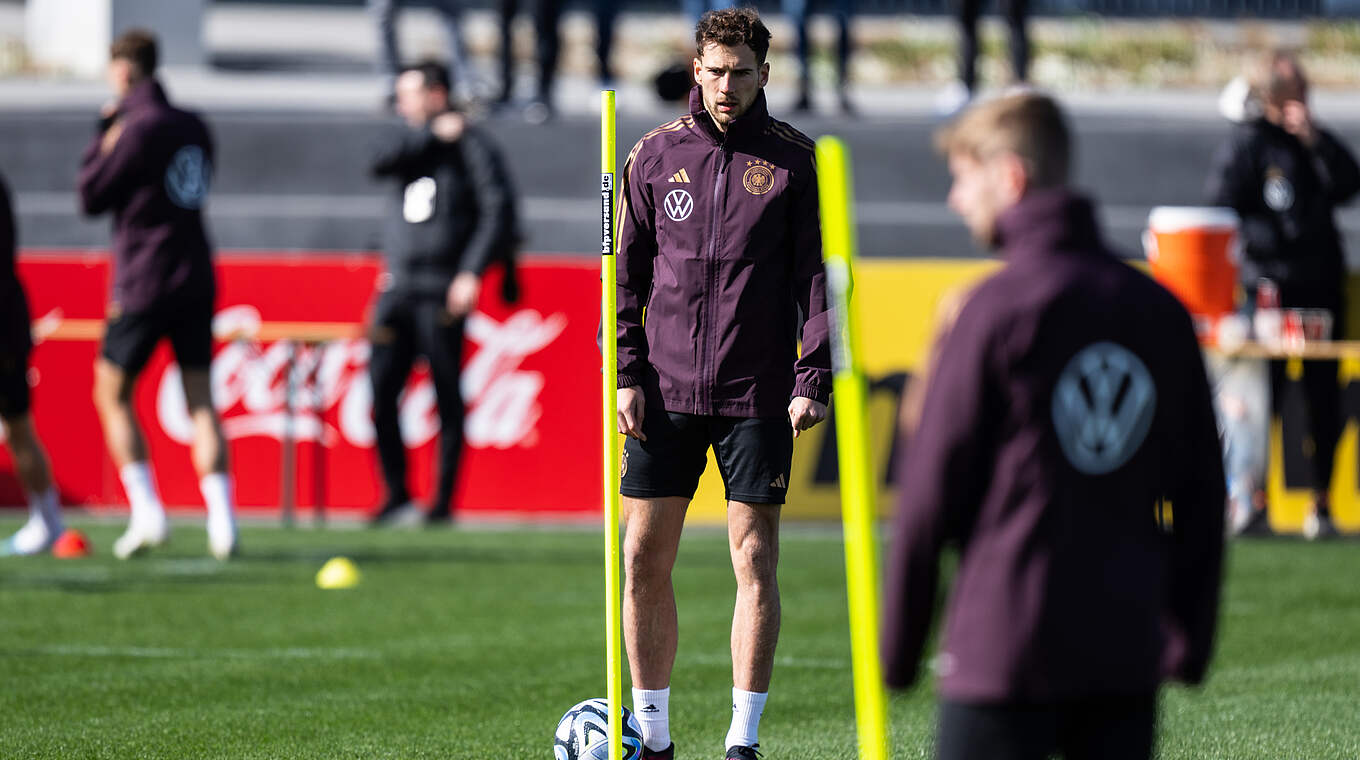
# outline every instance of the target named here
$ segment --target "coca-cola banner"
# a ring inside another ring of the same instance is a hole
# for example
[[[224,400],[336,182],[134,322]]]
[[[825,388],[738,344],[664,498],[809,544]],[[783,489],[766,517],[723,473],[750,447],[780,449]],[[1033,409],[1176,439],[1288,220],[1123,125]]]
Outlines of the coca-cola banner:
[[[360,330],[380,271],[380,258],[370,254],[231,254],[220,257],[216,334],[248,338],[219,342],[212,370],[215,401],[223,415],[239,502],[248,509],[273,510],[290,500],[305,514],[317,504],[356,515],[373,509],[382,497],[374,454],[367,344]],[[468,411],[459,503],[470,511],[571,517],[598,514],[601,504],[599,353],[597,347],[599,272],[598,258],[530,258],[523,269],[524,299],[512,309],[500,302],[498,275],[490,274],[479,311],[467,322],[463,389]],[[29,294],[37,340],[30,380],[38,429],[48,447],[64,502],[71,504],[114,505],[125,503],[90,400],[92,368],[102,330],[109,268],[102,253],[25,253],[18,265]],[[891,509],[898,414],[903,391],[929,342],[940,295],[966,286],[997,266],[985,261],[871,260],[859,263],[855,285],[862,320],[861,358],[869,380],[869,432],[882,512]],[[164,346],[154,356],[137,391],[136,405],[152,451],[158,484],[167,504],[201,504],[187,449],[191,431],[175,366]],[[1291,395],[1273,429],[1267,483],[1273,528],[1297,532],[1309,503],[1302,408]],[[797,438],[785,516],[826,520],[840,515],[835,427],[829,420]],[[411,453],[411,485],[418,498],[429,498],[439,428],[431,383],[423,370],[416,371],[401,403],[402,425]],[[1360,531],[1360,404],[1347,404],[1331,497],[1334,519],[1343,531]],[[688,519],[715,522],[725,519],[722,483],[711,456]],[[0,446],[0,506],[24,503],[7,450]],[[1360,362],[1344,362],[1340,374],[1348,398],[1360,393]],[[1353,300],[1360,301],[1360,280],[1351,279]],[[288,414],[289,366],[295,408]]]
[[[219,257],[215,334],[228,339],[216,344],[212,373],[214,401],[222,415],[239,504],[246,509],[276,509],[290,498],[305,513],[318,503],[339,511],[370,511],[383,497],[373,447],[367,342],[361,330],[382,266],[376,255],[230,254]],[[467,320],[462,390],[468,409],[458,503],[472,511],[572,514],[598,511],[600,502],[599,432],[598,259],[556,258],[526,261],[521,273],[524,297],[514,308],[500,302],[499,273],[489,273],[480,309]],[[108,505],[126,503],[90,400],[93,362],[97,354],[110,272],[106,256],[92,253],[40,253],[21,256],[19,271],[27,290],[37,339],[30,375],[37,428],[48,449],[65,504]],[[193,431],[170,350],[164,345],[155,353],[136,390],[135,405],[151,451],[158,486],[167,505],[202,504],[187,448]],[[419,364],[401,401],[402,430],[410,451],[412,489],[417,498],[429,499],[439,436],[433,385]],[[0,505],[24,502],[7,451],[0,449]]]

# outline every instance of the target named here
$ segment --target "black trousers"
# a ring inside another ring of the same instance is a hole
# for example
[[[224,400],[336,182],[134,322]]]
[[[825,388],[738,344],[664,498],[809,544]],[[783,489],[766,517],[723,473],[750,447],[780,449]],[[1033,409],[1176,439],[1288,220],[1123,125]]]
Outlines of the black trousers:
[[[425,356],[432,375],[440,424],[440,450],[438,482],[432,507],[435,514],[450,510],[462,451],[465,408],[460,389],[460,374],[464,322],[449,315],[441,299],[389,293],[383,295],[376,308],[370,337],[372,348],[369,367],[373,390],[373,415],[380,463],[390,503],[398,504],[408,501],[406,449],[400,433],[398,403],[417,356]]]
[[[941,705],[937,751],[939,760],[1046,760],[1054,755],[1070,760],[1149,760],[1154,746],[1157,698],[1155,692],[1141,695],[1088,698],[1052,704],[969,704],[944,701]]]
[[[1303,362],[1301,382],[1306,410],[1307,437],[1313,443],[1309,464],[1313,490],[1323,492],[1329,489],[1334,469],[1335,452],[1342,430],[1341,408],[1342,392],[1338,377],[1339,365],[1337,361],[1312,360]],[[1333,339],[1345,338],[1347,313],[1344,293],[1333,284],[1315,284],[1277,283],[1283,308],[1318,308],[1330,310],[1333,316]],[[1272,414],[1281,414],[1290,384],[1286,361],[1270,361]],[[1247,287],[1248,303],[1255,303],[1256,287]]]
[[[554,88],[561,44],[559,22],[562,10],[562,0],[534,0],[533,19],[536,39],[537,87],[535,96],[537,100],[550,104]],[[509,101],[513,93],[514,81],[513,22],[520,9],[520,0],[498,0],[501,25],[501,48],[500,52],[502,84],[501,101]],[[612,17],[609,38],[612,43]],[[600,56],[608,56],[610,51],[603,51]]]
[[[979,52],[978,31],[978,20],[981,12],[982,0],[956,0],[958,4],[958,19],[960,27],[960,78],[970,93],[975,92],[977,83],[976,60]],[[1027,81],[1027,73],[1030,54],[1030,46],[1025,26],[1029,0],[998,0],[998,9],[1005,18],[1009,28],[1011,61],[1013,76],[1017,82]]]

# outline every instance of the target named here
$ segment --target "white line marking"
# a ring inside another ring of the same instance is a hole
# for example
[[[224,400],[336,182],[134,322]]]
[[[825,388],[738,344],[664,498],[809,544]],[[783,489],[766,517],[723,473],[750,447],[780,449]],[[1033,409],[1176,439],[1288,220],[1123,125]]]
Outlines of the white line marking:
[[[370,650],[334,648],[296,647],[257,650],[239,649],[198,650],[179,648],[90,645],[50,645],[28,648],[18,647],[9,651],[15,654],[50,656],[167,659],[199,659],[206,660],[221,659],[244,660],[306,659],[378,659],[380,653]],[[0,650],[0,656],[6,654],[4,650]]]
[[[850,664],[849,660],[833,659],[806,658],[787,656],[776,656],[774,664],[779,667],[798,669],[825,670],[849,670]],[[694,665],[720,667],[726,667],[731,665],[730,657],[714,655],[679,656],[676,666]]]

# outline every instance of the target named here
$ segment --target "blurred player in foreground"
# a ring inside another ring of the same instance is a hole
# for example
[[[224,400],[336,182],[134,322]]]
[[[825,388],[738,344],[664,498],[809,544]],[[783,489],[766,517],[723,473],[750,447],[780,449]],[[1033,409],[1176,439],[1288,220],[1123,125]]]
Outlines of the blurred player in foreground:
[[[373,522],[403,521],[419,515],[414,511],[407,485],[406,450],[400,431],[398,400],[419,354],[427,359],[435,389],[440,425],[439,476],[432,507],[423,517],[431,523],[449,522],[463,443],[464,407],[460,386],[464,321],[477,305],[484,270],[491,261],[506,260],[518,240],[513,188],[498,149],[488,136],[450,106],[450,76],[444,66],[429,61],[406,69],[396,81],[396,109],[406,124],[384,138],[370,165],[373,176],[391,182],[389,215],[385,230],[386,273],[370,329],[374,419],[378,452],[388,497]]]
[[[220,560],[235,552],[237,536],[227,464],[227,447],[211,397],[210,373],[215,276],[202,212],[212,176],[213,146],[206,126],[197,115],[172,107],[156,77],[157,43],[151,33],[134,29],[119,36],[112,44],[108,78],[117,99],[105,109],[96,134],[83,155],[77,188],[85,214],[113,213],[114,279],[102,352],[95,365],[94,398],[108,447],[132,507],[128,530],[115,542],[114,555],[124,559],[167,540],[169,526],[155,485],[144,438],[137,425],[132,400],[135,382],[161,339],[168,337],[181,371],[186,404],[194,424],[191,454],[208,512],[207,529],[210,552]]]
[[[886,679],[895,688],[913,684],[932,619],[941,551],[946,543],[957,544],[961,555],[936,662],[941,700],[938,747],[940,758],[1149,758],[1153,750],[1158,686],[1165,677],[1199,684],[1211,657],[1220,583],[1225,492],[1215,419],[1200,350],[1189,316],[1170,294],[1116,257],[1102,240],[1092,203],[1069,189],[1069,132],[1059,106],[1045,95],[1025,94],[979,104],[941,132],[938,140],[954,178],[948,201],[980,242],[998,251],[1006,266],[974,288],[939,334],[918,425],[907,441],[899,470],[902,487],[886,584],[884,648]],[[1174,502],[1174,521],[1161,510]]]
[[[0,417],[19,481],[25,492],[29,507],[29,520],[13,535],[0,544],[0,556],[38,554],[48,550],[65,529],[47,455],[37,435],[30,411],[30,395],[28,381],[28,361],[32,346],[30,319],[26,298],[15,269],[17,231],[8,186],[0,176]]]
[[[1250,305],[1255,303],[1260,279],[1270,280],[1277,288],[1281,307],[1290,308],[1321,308],[1332,313],[1332,340],[1344,335],[1347,319],[1345,254],[1335,220],[1336,208],[1360,194],[1360,168],[1340,139],[1317,124],[1308,105],[1308,82],[1300,63],[1291,53],[1272,52],[1248,76],[1249,92],[1242,120],[1215,155],[1206,193],[1211,204],[1233,208],[1241,218],[1245,252],[1241,277]],[[1308,539],[1335,535],[1328,502],[1336,448],[1342,429],[1341,396],[1337,361],[1304,361],[1302,383],[1307,410],[1306,429],[1314,449],[1309,458],[1313,503],[1303,531]],[[1272,405],[1278,415],[1288,386],[1285,361],[1270,362]],[[1238,531],[1265,524],[1264,500],[1252,513],[1236,512]]]
[[[671,576],[687,511],[712,446],[726,487],[730,551],[738,588],[731,637],[734,688],[726,757],[753,760],[772,673],[781,612],[777,577],[780,509],[787,495],[794,437],[826,418],[831,384],[826,306],[813,143],[794,128],[769,116],[763,88],[768,79],[769,32],[752,8],[706,12],[697,26],[690,113],[643,136],[630,155],[623,172],[618,260],[618,428],[626,436],[621,487],[625,520],[624,634],[633,684],[634,711],[642,725],[645,758],[672,758],[667,700],[678,640],[677,614]]]

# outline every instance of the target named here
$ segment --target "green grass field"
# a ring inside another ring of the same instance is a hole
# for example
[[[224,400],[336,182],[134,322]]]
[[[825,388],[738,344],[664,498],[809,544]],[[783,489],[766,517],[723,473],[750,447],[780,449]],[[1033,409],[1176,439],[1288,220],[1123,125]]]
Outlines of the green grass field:
[[[121,525],[81,521],[99,550],[89,560],[8,559],[0,567],[0,758],[287,758],[292,759],[551,758],[551,731],[567,706],[604,692],[602,538],[585,530],[465,529],[437,532],[297,531],[246,525],[241,559],[223,566],[207,558],[201,526],[179,523],[170,547],[139,561],[117,562],[108,550]],[[1219,653],[1207,689],[1165,691],[1160,756],[1168,758],[1355,758],[1360,755],[1360,555],[1354,542],[1309,545],[1288,541],[1246,541],[1233,545]],[[781,567],[784,620],[772,697],[761,728],[769,759],[853,757],[854,734],[840,534],[828,528],[786,526]],[[729,712],[730,677],[727,652],[733,585],[723,533],[694,528],[682,548],[676,579],[682,638],[672,697],[673,733],[682,758],[719,758]],[[933,697],[929,685],[892,698],[893,757],[930,757]],[[341,553],[356,560],[365,577],[358,589],[318,591],[312,577],[326,558]],[[0,529],[8,535],[20,522],[6,517]]]

